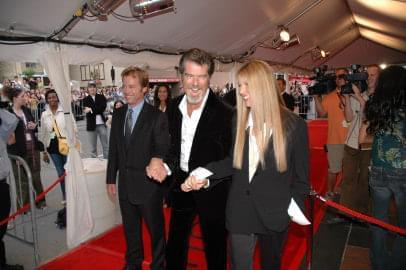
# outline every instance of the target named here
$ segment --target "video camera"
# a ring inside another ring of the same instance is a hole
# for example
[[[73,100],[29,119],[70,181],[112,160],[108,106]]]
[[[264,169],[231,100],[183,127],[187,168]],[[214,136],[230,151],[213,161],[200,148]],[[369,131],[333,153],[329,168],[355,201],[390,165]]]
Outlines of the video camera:
[[[309,95],[320,95],[325,94],[335,89],[336,88],[335,77],[336,79],[335,74],[331,73],[327,73],[327,65],[322,65],[324,66],[317,67],[313,70],[315,74],[315,76],[310,78],[310,79],[315,81],[315,84],[309,87],[308,86]]]
[[[366,80],[368,79],[368,74],[364,71],[362,69],[360,65],[354,64],[350,66],[350,72],[351,73],[342,75],[344,80],[347,81],[345,85],[341,87],[341,89],[340,93],[343,94],[350,94],[354,93],[352,89],[352,84],[355,84],[359,88],[361,92],[367,90],[367,84]]]

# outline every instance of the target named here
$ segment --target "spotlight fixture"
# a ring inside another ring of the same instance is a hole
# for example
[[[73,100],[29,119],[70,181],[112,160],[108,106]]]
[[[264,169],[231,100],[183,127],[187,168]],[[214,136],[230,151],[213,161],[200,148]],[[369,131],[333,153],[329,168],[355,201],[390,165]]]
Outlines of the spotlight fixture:
[[[88,11],[94,16],[95,16],[101,21],[106,21],[109,14],[122,4],[125,0],[87,0],[86,2]]]
[[[320,50],[320,54],[322,58],[325,58],[327,56],[327,52],[323,50]]]
[[[386,68],[387,66],[387,64],[385,63],[381,63],[379,66],[382,70]]]
[[[290,35],[289,31],[286,27],[282,26],[279,26],[280,31],[279,34],[281,41],[286,42],[288,42],[290,39]]]
[[[277,39],[273,40],[272,44],[272,48],[278,50],[284,50],[290,47],[300,44],[300,40],[297,34],[294,34],[289,40],[289,41],[284,42],[280,39]]]
[[[130,0],[129,3],[130,9],[132,16],[138,19],[142,22],[145,19],[163,14],[176,11],[174,0]]]

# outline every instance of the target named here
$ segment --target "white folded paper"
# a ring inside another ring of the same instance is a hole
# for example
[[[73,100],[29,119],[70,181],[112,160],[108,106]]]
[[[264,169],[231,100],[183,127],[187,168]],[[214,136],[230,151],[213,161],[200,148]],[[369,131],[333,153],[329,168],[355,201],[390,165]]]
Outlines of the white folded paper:
[[[292,221],[300,225],[309,225],[311,224],[307,218],[305,216],[293,198],[291,198],[291,201],[288,208],[288,214],[291,218]]]
[[[202,167],[198,167],[190,173],[191,176],[195,176],[197,180],[202,180],[207,178],[214,174],[213,173],[206,169]]]

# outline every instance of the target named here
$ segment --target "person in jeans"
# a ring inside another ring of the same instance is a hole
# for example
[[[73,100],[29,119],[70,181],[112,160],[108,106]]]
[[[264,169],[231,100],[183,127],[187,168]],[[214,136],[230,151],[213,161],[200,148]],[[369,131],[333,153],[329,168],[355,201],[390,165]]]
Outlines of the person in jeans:
[[[62,176],[65,172],[64,166],[67,160],[67,156],[60,153],[58,147],[58,139],[54,127],[58,128],[61,137],[67,137],[67,132],[65,124],[64,112],[62,106],[60,106],[58,96],[55,90],[51,89],[46,92],[45,97],[46,101],[48,105],[46,110],[42,113],[41,120],[41,135],[40,140],[44,143],[46,150],[43,155],[43,159],[47,164],[50,161],[49,156],[50,156],[55,166],[58,176],[58,177]],[[60,184],[63,197],[63,204],[66,200],[65,185],[64,181],[61,181]],[[74,125],[75,132],[76,134],[76,125]]]
[[[406,95],[405,91],[406,87],[406,69],[399,66],[390,66],[380,74],[375,92],[371,100],[366,104],[366,121],[361,128],[360,142],[365,142],[365,134],[373,136],[371,156],[371,165],[369,183],[372,201],[372,215],[376,218],[388,222],[389,218],[389,207],[393,197],[396,205],[398,222],[398,226],[402,228],[406,228],[406,118]],[[389,270],[398,270],[406,268],[406,236],[398,234],[396,235],[391,252],[388,249],[386,236],[388,231],[372,224],[371,228],[372,236],[372,242],[370,255],[372,264],[374,270],[388,269]]]
[[[97,94],[96,84],[94,82],[90,82],[88,87],[89,95],[83,99],[84,112],[86,113],[86,121],[87,125],[86,129],[88,134],[89,141],[91,149],[90,152],[92,153],[93,157],[97,157],[97,137],[99,137],[102,146],[103,152],[103,158],[107,160],[108,154],[107,127],[105,123],[107,119],[104,115],[107,105],[107,100],[103,94]]]

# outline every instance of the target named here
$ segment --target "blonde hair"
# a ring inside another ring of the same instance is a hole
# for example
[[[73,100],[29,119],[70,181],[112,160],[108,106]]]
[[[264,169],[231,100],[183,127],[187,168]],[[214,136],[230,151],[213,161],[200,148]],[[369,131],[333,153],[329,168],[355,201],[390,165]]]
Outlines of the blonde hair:
[[[251,107],[249,108],[244,105],[241,95],[237,95],[237,121],[236,138],[234,148],[234,157],[233,164],[235,168],[241,169],[242,164],[245,140],[245,132],[247,124],[249,112],[251,112],[253,121],[253,132],[258,146],[259,156],[259,160],[262,166],[265,167],[265,156],[268,144],[272,140],[277,170],[282,173],[287,170],[285,131],[283,127],[282,112],[285,108],[281,106],[282,100],[279,92],[276,87],[276,82],[272,69],[266,62],[258,60],[252,60],[243,66],[238,70],[237,77],[240,84],[243,80],[247,84],[251,101]],[[239,94],[239,84],[237,89]]]

